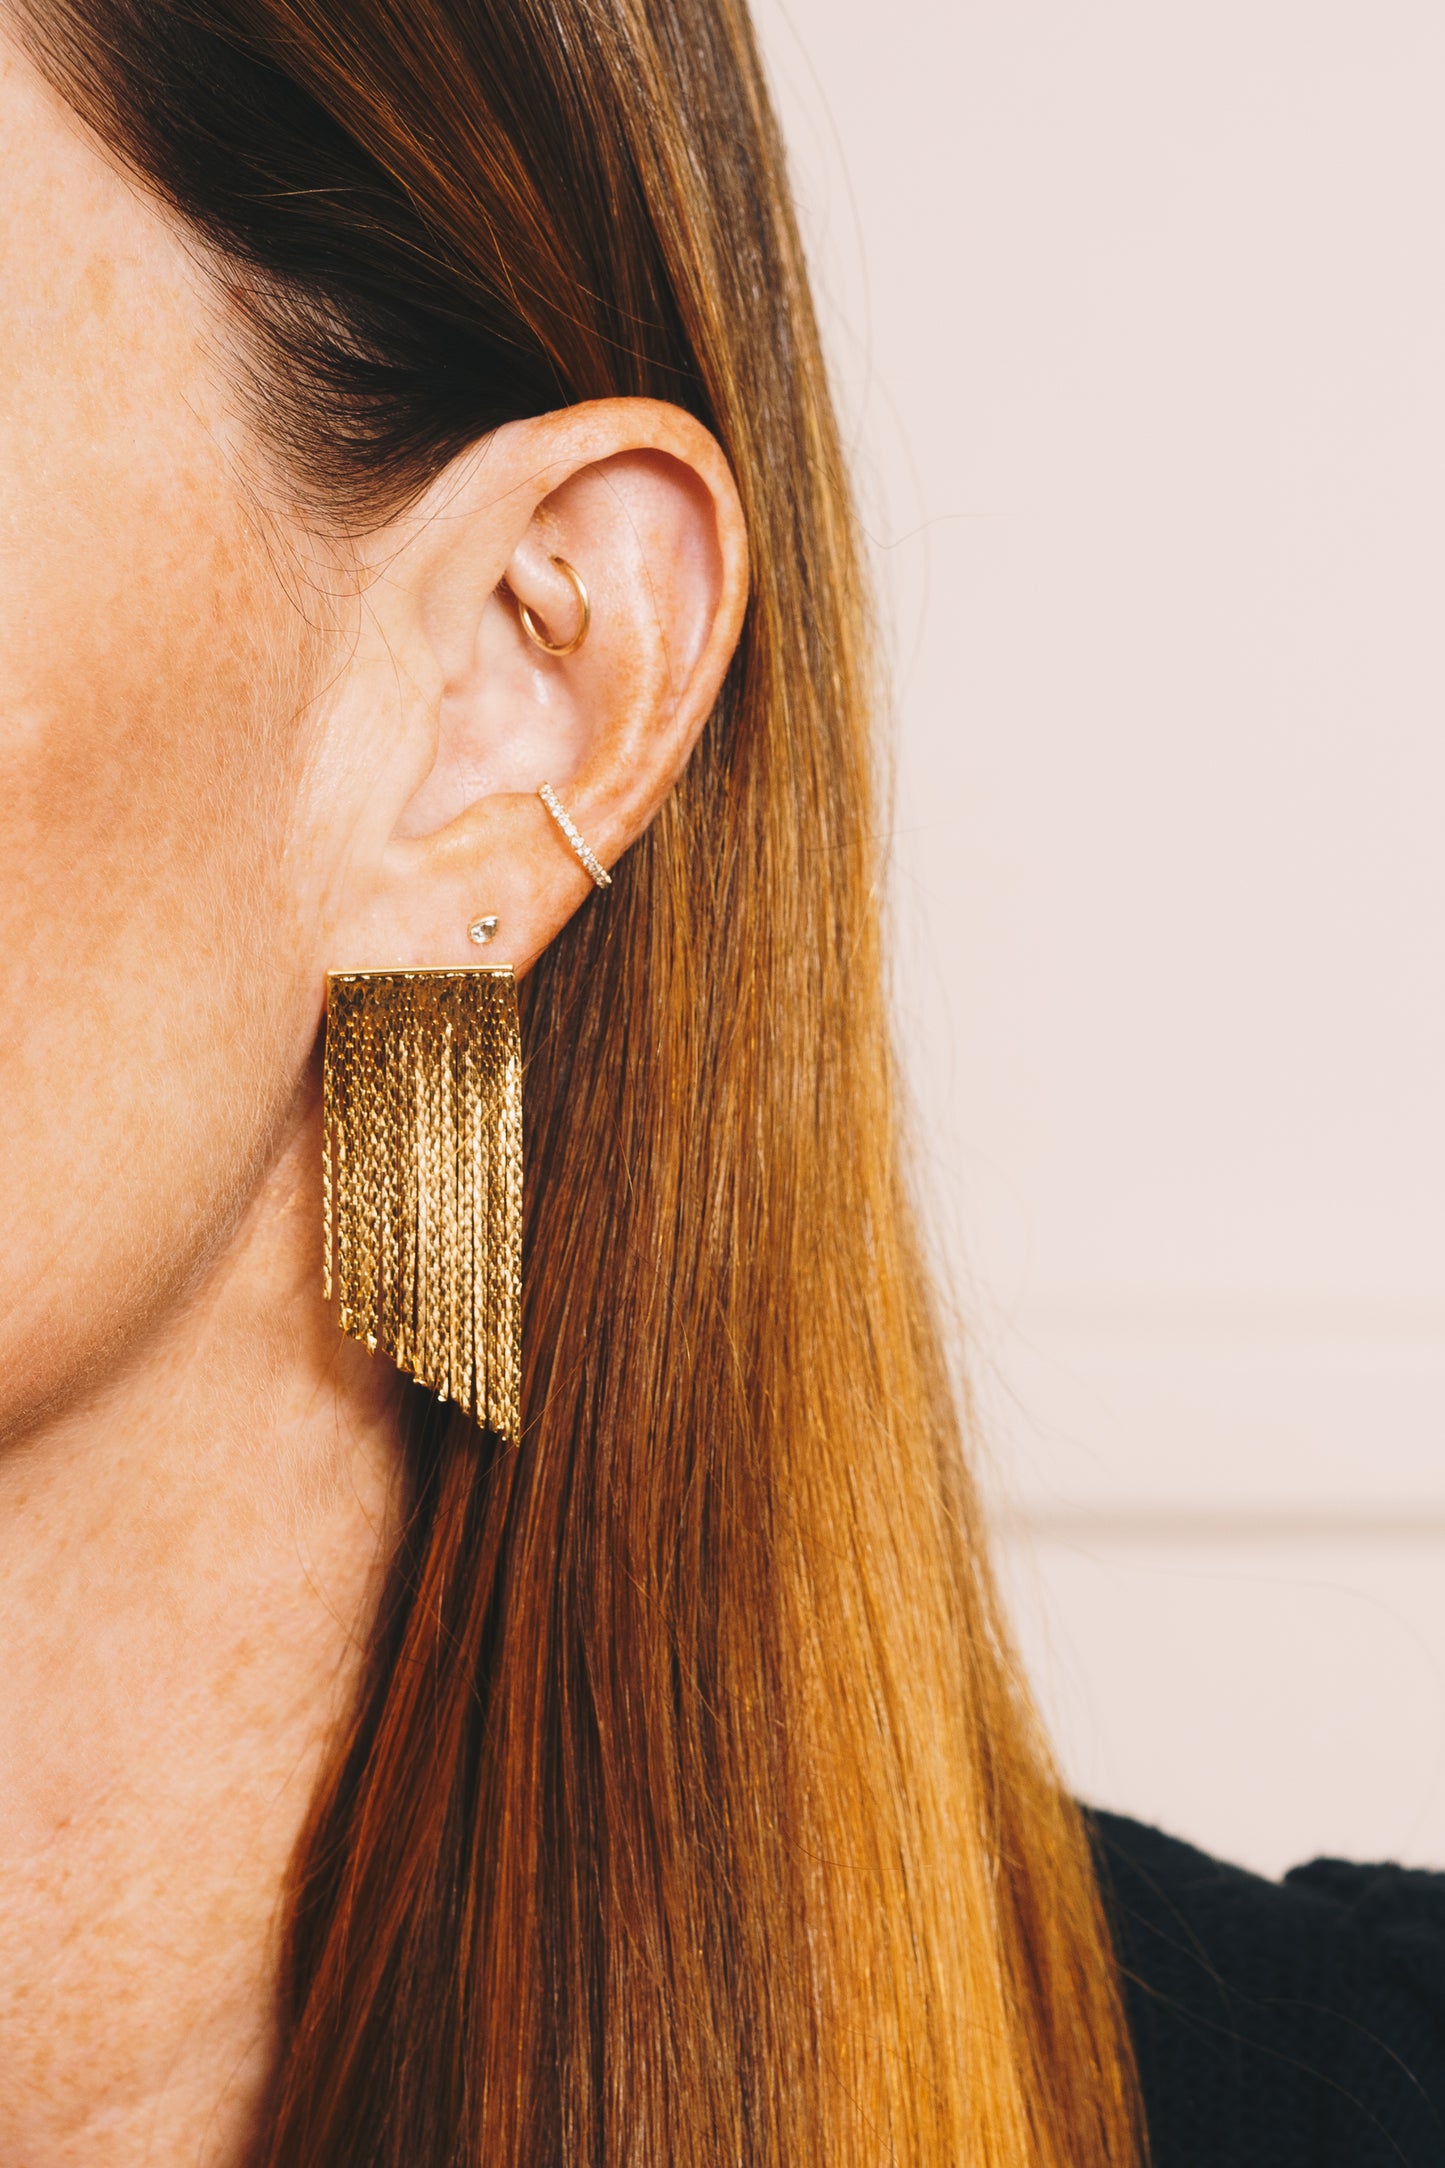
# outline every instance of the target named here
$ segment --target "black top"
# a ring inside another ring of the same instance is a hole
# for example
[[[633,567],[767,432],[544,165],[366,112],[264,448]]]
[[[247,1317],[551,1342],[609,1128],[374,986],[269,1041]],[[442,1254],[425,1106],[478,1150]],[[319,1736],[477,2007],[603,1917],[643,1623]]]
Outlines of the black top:
[[[1099,1812],[1090,1815],[1125,1985],[1156,2168],[1445,2168],[1445,1874],[1322,1860],[1292,1871],[1278,1884],[1225,1865],[1139,1824]]]

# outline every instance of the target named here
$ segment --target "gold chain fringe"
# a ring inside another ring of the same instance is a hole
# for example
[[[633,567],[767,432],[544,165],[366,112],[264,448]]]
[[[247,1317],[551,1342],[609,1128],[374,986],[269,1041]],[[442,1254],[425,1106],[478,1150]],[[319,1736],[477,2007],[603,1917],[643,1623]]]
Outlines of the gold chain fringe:
[[[401,1369],[514,1444],[520,1427],[522,1169],[521,1054],[515,986],[511,966],[330,973],[324,1073],[325,1291],[338,1302],[341,1328],[373,1351],[380,1345]]]

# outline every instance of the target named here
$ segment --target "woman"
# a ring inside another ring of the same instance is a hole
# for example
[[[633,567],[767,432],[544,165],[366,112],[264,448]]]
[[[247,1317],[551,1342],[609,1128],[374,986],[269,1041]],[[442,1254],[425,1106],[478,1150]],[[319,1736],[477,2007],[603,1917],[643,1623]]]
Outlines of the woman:
[[[999,1622],[902,1182],[883,1007],[866,639],[847,495],[766,97],[741,7],[703,0],[13,0],[0,18],[4,1039],[0,1737],[0,2160],[50,2164],[871,2163],[1088,2168],[1143,2159],[1109,1903],[1161,2161],[1250,2158],[1247,2028],[1203,1950],[1207,2010],[1186,1970],[1224,1873],[1122,1824],[1085,1824],[1048,1765]],[[1272,2150],[1381,2130],[1404,2158],[1406,2112],[1439,2081],[1385,2041],[1362,2126],[1302,2106]],[[1304,1950],[1292,1895],[1223,1879],[1251,1954]],[[525,1304],[515,1365],[515,978],[525,1061]],[[465,1351],[429,1325],[445,1272],[477,1273]],[[1388,2000],[1388,1927],[1357,1941]],[[490,1020],[473,1093],[472,997]]]

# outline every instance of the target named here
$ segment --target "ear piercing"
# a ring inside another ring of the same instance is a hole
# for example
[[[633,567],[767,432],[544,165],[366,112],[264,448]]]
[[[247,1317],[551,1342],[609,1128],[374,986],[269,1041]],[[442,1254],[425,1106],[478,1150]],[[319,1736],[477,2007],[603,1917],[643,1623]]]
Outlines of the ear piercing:
[[[519,620],[526,636],[548,656],[561,657],[574,653],[586,638],[591,622],[591,605],[586,586],[573,566],[558,555],[552,555],[550,561],[571,583],[580,611],[580,623],[574,636],[567,642],[555,642],[547,637],[528,604],[516,598]],[[575,856],[598,887],[611,886],[611,878],[584,839],[548,782],[539,786],[538,795]],[[480,933],[475,928],[469,929],[476,940],[490,939],[490,934]]]
[[[538,795],[574,854],[597,886],[602,889],[611,885],[611,876],[603,867],[582,836],[548,782],[543,782],[538,788]]]
[[[584,839],[549,783],[545,782],[539,786],[538,795],[571,850],[598,888],[608,888],[613,880]],[[498,931],[499,921],[497,914],[487,914],[472,921],[467,928],[469,939],[478,945],[484,945],[492,941]]]
[[[552,657],[565,657],[577,651],[587,636],[591,620],[591,606],[587,588],[573,566],[560,556],[552,555],[550,561],[571,584],[581,613],[579,627],[571,639],[560,643],[550,639],[530,606],[513,593],[521,628],[529,640],[541,651]],[[610,887],[611,877],[590,848],[548,781],[539,786],[538,795],[572,852],[598,888]],[[499,922],[496,914],[477,917],[467,928],[470,941],[483,946],[495,937]]]
[[[545,782],[539,786],[538,795],[575,856],[599,888],[611,886],[611,876],[603,867],[579,831],[549,783]],[[467,928],[468,938],[477,945],[489,944],[498,932],[499,918],[495,913],[477,917]]]
[[[555,642],[548,637],[529,605],[514,595],[520,623],[525,634],[543,653],[556,658],[569,656],[581,647],[590,627],[591,607],[587,589],[580,576],[570,564],[559,556],[553,555],[550,561],[569,581],[574,591],[580,611],[580,625],[569,641]]]

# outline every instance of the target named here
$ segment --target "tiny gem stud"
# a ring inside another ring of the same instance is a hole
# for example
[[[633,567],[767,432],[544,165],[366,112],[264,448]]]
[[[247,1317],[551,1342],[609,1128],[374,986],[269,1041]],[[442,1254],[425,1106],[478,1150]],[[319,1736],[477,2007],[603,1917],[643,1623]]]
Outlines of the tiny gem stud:
[[[497,932],[499,921],[497,915],[487,915],[474,920],[468,927],[469,938],[478,945],[489,943]]]

